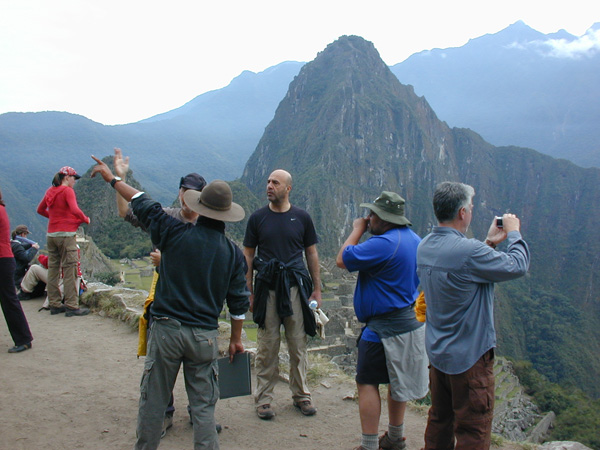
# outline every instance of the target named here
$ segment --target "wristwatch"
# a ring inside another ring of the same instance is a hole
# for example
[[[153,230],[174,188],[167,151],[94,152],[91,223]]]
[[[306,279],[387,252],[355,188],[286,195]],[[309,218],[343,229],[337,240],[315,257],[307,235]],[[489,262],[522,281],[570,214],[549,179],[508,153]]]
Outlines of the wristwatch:
[[[113,178],[110,182],[111,187],[113,187],[114,189],[115,184],[120,181],[122,181],[122,178],[121,178],[117,176]]]

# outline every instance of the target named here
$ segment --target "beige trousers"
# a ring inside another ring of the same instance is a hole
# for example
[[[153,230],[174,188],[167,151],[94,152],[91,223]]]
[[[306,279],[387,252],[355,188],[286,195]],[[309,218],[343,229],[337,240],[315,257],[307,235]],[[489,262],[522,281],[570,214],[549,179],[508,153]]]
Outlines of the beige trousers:
[[[35,264],[30,266],[25,275],[21,283],[21,291],[28,293],[32,293],[40,281],[47,284],[47,274],[48,270],[40,265]]]
[[[293,315],[282,319],[277,315],[275,291],[270,291],[266,309],[265,329],[258,328],[258,347],[256,360],[257,385],[254,396],[257,407],[272,403],[274,395],[274,390],[279,374],[279,353],[281,338],[280,328],[283,323],[290,360],[290,381],[289,386],[292,393],[292,398],[296,402],[312,399],[306,381],[306,376],[308,363],[307,358],[307,340],[305,332],[300,297],[296,286],[289,291],[293,309]]]

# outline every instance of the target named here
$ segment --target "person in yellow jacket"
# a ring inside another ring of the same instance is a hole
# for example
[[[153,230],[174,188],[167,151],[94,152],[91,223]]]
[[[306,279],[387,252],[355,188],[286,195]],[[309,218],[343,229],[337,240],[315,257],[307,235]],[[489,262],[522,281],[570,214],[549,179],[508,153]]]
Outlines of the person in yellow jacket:
[[[147,344],[149,321],[149,310],[151,305],[154,300],[155,291],[157,282],[159,277],[158,272],[153,271],[153,278],[149,294],[144,304],[143,311],[139,319],[139,330],[138,349],[137,354],[138,358],[141,356],[146,356]]]
[[[425,322],[426,318],[426,305],[424,292],[421,292],[416,300],[414,309],[415,311],[416,319],[420,322]]]

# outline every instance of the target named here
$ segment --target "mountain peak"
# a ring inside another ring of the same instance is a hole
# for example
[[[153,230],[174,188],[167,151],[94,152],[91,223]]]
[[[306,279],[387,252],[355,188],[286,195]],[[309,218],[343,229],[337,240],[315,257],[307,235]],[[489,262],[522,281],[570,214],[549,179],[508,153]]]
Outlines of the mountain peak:
[[[260,199],[264,190],[264,182],[271,171],[278,167],[290,170],[295,180],[293,202],[307,208],[313,216],[318,229],[331,234],[322,247],[325,254],[333,254],[340,242],[340,232],[351,226],[351,218],[360,215],[358,203],[375,197],[387,186],[401,186],[414,175],[408,173],[413,162],[441,158],[445,161],[444,173],[456,173],[451,148],[444,148],[444,139],[449,130],[435,115],[425,100],[416,96],[412,88],[402,85],[382,60],[372,43],[358,36],[343,36],[327,46],[313,61],[306,64],[291,84],[274,117],[246,166],[242,180]],[[330,204],[332,197],[340,200],[334,205]]]
[[[526,25],[521,19],[496,33],[488,34],[469,40],[469,44],[489,45],[491,44],[495,46],[500,45],[510,45],[516,43],[530,42],[530,41],[543,39],[546,35]]]

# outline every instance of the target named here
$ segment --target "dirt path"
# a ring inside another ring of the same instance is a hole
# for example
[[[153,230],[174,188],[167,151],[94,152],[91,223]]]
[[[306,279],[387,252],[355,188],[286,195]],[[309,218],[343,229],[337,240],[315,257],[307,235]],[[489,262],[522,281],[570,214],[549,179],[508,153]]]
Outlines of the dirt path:
[[[22,302],[35,340],[32,349],[20,354],[8,354],[7,349],[13,345],[4,320],[0,325],[0,368],[2,375],[2,388],[0,392],[0,450],[36,449],[52,450],[77,449],[131,449],[134,443],[140,378],[143,368],[143,358],[136,359],[137,334],[120,322],[93,314],[83,317],[51,316],[47,311],[37,312],[43,302],[39,299]],[[343,399],[343,395],[354,390],[353,384],[341,384],[335,379],[327,379],[331,387],[311,386],[318,413],[315,417],[304,417],[292,407],[288,386],[279,382],[275,406],[277,416],[273,421],[265,422],[256,418],[251,397],[242,397],[218,401],[216,417],[224,428],[220,436],[221,449],[291,449],[351,449],[360,444],[360,428],[357,403]],[[187,402],[181,373],[175,388],[175,424],[161,443],[160,449],[192,449],[192,428],[187,419],[186,407]],[[406,420],[408,449],[418,449],[422,447],[425,417],[417,411],[409,411]],[[382,430],[387,421],[385,415],[381,418]]]

